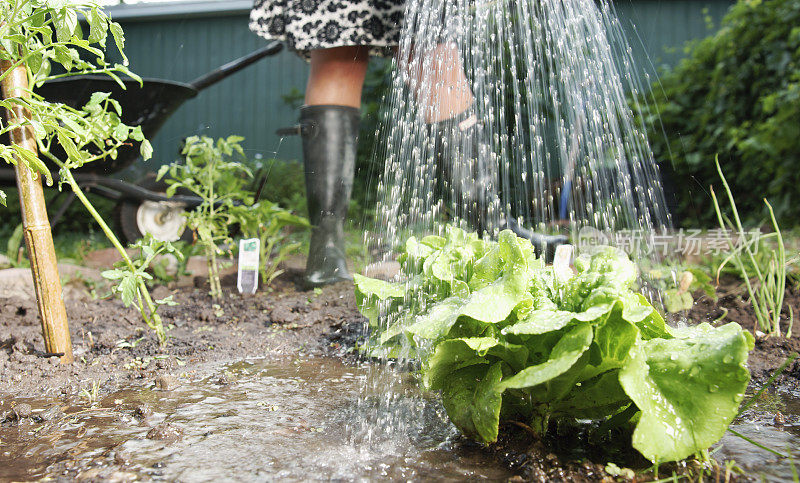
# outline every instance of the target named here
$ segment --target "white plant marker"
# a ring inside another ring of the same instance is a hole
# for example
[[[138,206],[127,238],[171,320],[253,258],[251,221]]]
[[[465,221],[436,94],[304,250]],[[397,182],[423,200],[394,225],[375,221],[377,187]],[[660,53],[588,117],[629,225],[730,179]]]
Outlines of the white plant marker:
[[[557,247],[555,252],[553,264],[554,275],[559,282],[563,282],[573,277],[574,273],[571,267],[572,259],[574,250],[574,246],[569,244],[562,244]]]
[[[254,294],[258,286],[258,273],[259,263],[260,241],[257,237],[250,239],[241,239],[239,243],[239,253],[238,266],[237,287],[239,292]]]

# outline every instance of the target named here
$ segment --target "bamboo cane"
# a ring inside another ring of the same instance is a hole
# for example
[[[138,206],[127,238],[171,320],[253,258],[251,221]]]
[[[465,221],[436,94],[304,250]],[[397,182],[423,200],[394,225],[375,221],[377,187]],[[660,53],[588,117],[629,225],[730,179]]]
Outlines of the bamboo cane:
[[[36,176],[19,158],[15,170],[21,208],[26,245],[30,261],[43,333],[46,352],[53,354],[61,354],[60,363],[65,364],[73,362],[73,356],[65,306],[62,297],[62,289],[51,231],[46,209],[41,177]],[[27,68],[21,64],[2,79],[2,94],[4,98],[29,96]],[[36,153],[37,145],[30,125],[12,130],[11,139],[13,143]],[[29,112],[18,105],[11,111],[6,111],[6,117],[10,123],[29,116]],[[3,60],[0,64],[0,72],[5,73],[14,66],[11,62]]]

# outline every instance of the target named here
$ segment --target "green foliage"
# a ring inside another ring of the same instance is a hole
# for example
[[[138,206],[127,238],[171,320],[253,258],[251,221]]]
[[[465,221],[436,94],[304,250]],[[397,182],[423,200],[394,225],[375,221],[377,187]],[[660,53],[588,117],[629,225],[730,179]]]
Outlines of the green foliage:
[[[153,302],[139,272],[141,260],[134,262],[106,223],[104,218],[91,203],[73,177],[72,170],[109,156],[113,158],[124,144],[139,143],[142,158],[146,160],[152,156],[152,147],[144,137],[141,128],[128,126],[121,122],[121,106],[107,93],[94,93],[86,104],[79,108],[49,102],[30,90],[24,95],[0,99],[0,107],[10,112],[22,107],[23,117],[12,116],[6,121],[0,120],[0,135],[10,134],[15,129],[26,129],[33,133],[40,154],[59,166],[60,182],[68,185],[123,258],[124,268],[115,273],[124,284],[126,300],[132,293],[131,284],[135,284],[137,306],[145,322],[157,332],[161,344],[165,343],[162,321],[157,313],[158,304]],[[120,25],[110,20],[96,3],[83,1],[57,2],[42,0],[3,0],[0,4],[0,58],[11,63],[12,68],[0,73],[1,81],[17,67],[25,67],[31,89],[53,79],[75,75],[98,74],[108,75],[125,88],[119,74],[141,80],[126,67],[127,61],[123,53],[124,35]],[[52,175],[36,153],[16,144],[0,144],[0,158],[11,164],[21,163],[45,178],[48,184],[52,184]],[[123,64],[108,64],[104,50],[110,36],[123,57]],[[50,152],[54,142],[58,143],[66,154],[66,159],[59,159]],[[89,35],[85,36],[78,20],[82,16],[88,24]],[[51,66],[56,63],[64,72],[52,75]],[[5,202],[5,195],[1,195],[0,202]],[[92,62],[83,58],[92,57]]]
[[[468,436],[485,443],[496,441],[501,421],[526,421],[535,432],[545,433],[551,420],[585,419],[606,420],[604,427],[634,423],[633,446],[654,463],[681,459],[705,449],[720,438],[737,412],[749,379],[746,362],[753,338],[734,323],[716,329],[706,324],[679,330],[670,328],[647,300],[633,290],[638,277],[637,268],[622,251],[608,247],[575,260],[576,274],[561,274],[537,259],[530,242],[503,230],[497,242],[484,240],[449,226],[445,237],[409,238],[400,259],[407,281],[388,282],[356,276],[356,299],[362,313],[368,318],[373,329],[367,351],[374,355],[418,358],[422,363],[422,379],[427,389],[440,391],[445,409],[455,425]]]
[[[36,86],[52,79],[80,74],[106,74],[119,81],[118,73],[138,79],[124,64],[108,64],[103,50],[110,35],[121,51],[124,44],[124,37],[120,25],[111,21],[94,2],[50,2],[39,0],[4,0],[0,5],[0,18],[4,18],[0,30],[0,58],[17,66],[23,65],[27,68],[31,85]],[[152,152],[149,142],[145,140],[140,128],[127,126],[120,121],[121,111],[119,104],[104,93],[95,93],[85,106],[76,109],[62,104],[50,103],[34,93],[28,92],[30,97],[18,96],[0,100],[0,106],[11,112],[16,107],[25,108],[30,114],[30,119],[13,118],[6,122],[0,121],[0,136],[20,127],[30,127],[38,144],[40,154],[52,159],[49,148],[56,139],[68,156],[68,160],[53,160],[66,169],[72,169],[108,156],[115,157],[118,148],[127,142],[139,142],[143,159],[149,158]],[[0,158],[11,164],[21,162],[44,176],[48,183],[52,183],[51,173],[35,153],[21,146],[0,144]],[[79,16],[83,16],[89,24],[89,36],[85,37],[78,22]],[[52,63],[59,64],[64,72],[60,74],[51,74]],[[93,61],[82,60],[82,53],[93,57]],[[0,81],[11,73],[10,69],[0,75]]]
[[[264,175],[266,178],[263,191],[260,198],[268,200],[294,213],[307,213],[307,205],[305,191],[304,169],[302,163],[295,161],[285,161],[274,159],[268,159],[258,163],[252,163],[252,170],[258,173],[255,177],[260,180]]]
[[[646,99],[645,120],[656,159],[663,163],[671,159],[674,180],[689,188],[676,191],[679,217],[685,225],[708,225],[714,223],[714,212],[707,198],[707,187],[717,179],[713,160],[718,153],[725,172],[730,176],[731,188],[747,221],[759,221],[764,215],[762,197],[772,200],[776,217],[781,224],[796,224],[800,214],[800,202],[797,187],[800,182],[800,74],[800,3],[796,0],[740,0],[730,9],[717,33],[688,47],[689,55],[677,67],[664,73],[653,87],[652,98]]]
[[[774,233],[765,236],[759,232],[748,240],[746,236],[732,192],[718,162],[716,167],[723,184],[731,209],[732,217],[723,214],[713,189],[711,195],[720,228],[726,233],[726,241],[730,252],[718,269],[723,269],[727,263],[731,263],[739,272],[748,292],[749,298],[761,330],[773,336],[782,336],[781,323],[787,276],[787,266],[800,260],[800,254],[793,258],[787,258],[786,250],[781,231],[770,203],[763,199],[769,211]],[[775,237],[776,249],[769,252],[768,257],[757,257],[754,248],[759,246],[763,240]],[[786,337],[791,339],[794,316],[791,304],[787,304],[788,315]],[[730,234],[732,232],[739,236],[740,243],[736,247]]]
[[[232,210],[237,202],[247,202],[243,188],[245,177],[251,177],[253,173],[234,156],[244,159],[244,153],[240,143],[244,138],[237,136],[231,136],[214,140],[205,136],[201,137],[193,136],[186,139],[182,153],[185,158],[184,162],[162,166],[157,175],[158,180],[168,174],[166,195],[171,196],[179,189],[185,189],[200,197],[203,201],[193,211],[186,213],[187,225],[196,234],[198,243],[203,249],[208,262],[208,270],[211,296],[216,299],[222,295],[216,256],[222,253],[219,244],[233,244],[228,230],[237,220]]]
[[[711,299],[716,300],[716,287],[713,282],[713,278],[702,267],[694,265],[673,265],[658,264],[651,266],[641,265],[646,277],[656,290],[663,295],[664,308],[669,313],[675,313],[691,309],[694,303],[693,293],[699,290]]]
[[[144,318],[147,325],[156,332],[159,342],[163,345],[168,339],[160,317],[152,317],[160,306],[167,305],[176,305],[171,295],[163,299],[153,301],[154,308],[149,312],[145,309],[146,303],[144,296],[145,289],[145,282],[154,279],[148,271],[154,267],[154,261],[159,255],[171,254],[182,260],[183,254],[169,242],[160,241],[147,234],[144,238],[131,245],[131,249],[138,250],[139,256],[132,259],[133,270],[131,270],[128,263],[124,261],[117,262],[113,269],[102,272],[102,276],[116,284],[112,287],[112,291],[120,296],[123,303],[126,307],[135,304],[139,307],[141,312],[150,316]]]
[[[300,243],[286,243],[285,227],[311,228],[307,218],[295,215],[281,207],[277,204],[266,200],[262,200],[252,205],[242,205],[232,208],[232,214],[239,224],[243,235],[248,238],[258,238],[261,246],[259,268],[262,284],[267,286],[284,271],[277,268],[287,257],[298,250],[301,245]]]

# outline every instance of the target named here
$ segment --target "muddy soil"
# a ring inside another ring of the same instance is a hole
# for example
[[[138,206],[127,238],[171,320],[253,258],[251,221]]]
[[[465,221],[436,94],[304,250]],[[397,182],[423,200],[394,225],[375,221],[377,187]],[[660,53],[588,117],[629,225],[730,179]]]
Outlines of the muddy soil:
[[[316,291],[305,291],[299,288],[300,271],[294,270],[277,279],[269,289],[250,296],[238,294],[233,287],[234,277],[224,277],[225,296],[217,301],[210,300],[202,280],[198,280],[197,287],[185,287],[172,290],[159,286],[152,292],[155,299],[171,295],[179,305],[160,309],[165,325],[169,327],[169,344],[162,349],[135,309],[125,307],[117,298],[101,299],[67,300],[67,309],[76,363],[66,366],[58,364],[58,358],[45,356],[36,304],[34,300],[18,298],[4,298],[0,290],[0,394],[13,394],[19,397],[72,396],[95,386],[107,391],[128,380],[149,381],[154,384],[160,375],[181,371],[208,361],[235,361],[250,357],[289,357],[302,353],[336,355],[351,348],[335,342],[344,327],[355,337],[354,328],[362,327],[362,318],[355,308],[352,284],[341,283]]]
[[[76,362],[68,366],[59,365],[57,359],[45,357],[35,301],[18,297],[4,298],[0,290],[0,421],[7,425],[26,417],[15,413],[28,409],[15,403],[20,397],[69,401],[106,395],[135,383],[158,390],[170,390],[181,384],[181,376],[210,374],[222,364],[252,358],[283,359],[301,356],[332,357],[353,363],[353,346],[361,334],[364,320],[356,309],[352,284],[342,283],[314,291],[305,291],[300,286],[301,270],[289,269],[267,289],[249,297],[235,293],[233,276],[223,279],[225,297],[212,302],[201,278],[194,285],[171,289],[162,286],[155,289],[155,299],[172,294],[179,306],[161,308],[165,324],[171,327],[168,347],[161,348],[134,311],[115,299],[97,299],[69,300],[67,306]],[[605,465],[609,460],[641,468],[648,465],[631,451],[612,455],[604,444],[587,445],[582,441],[559,448],[560,437],[548,442],[534,442],[522,427],[508,426],[500,443],[486,450],[521,479],[537,481],[569,480],[598,481],[610,478]],[[719,323],[733,320],[750,329],[755,320],[739,293],[723,293],[718,302],[702,297],[689,314],[692,321],[714,321],[727,314]],[[800,350],[800,339],[797,335],[790,340],[759,338],[750,359],[754,386],[762,384],[792,351]],[[800,361],[796,361],[780,378],[779,390],[800,388]],[[800,313],[800,293],[789,287],[786,300]],[[589,453],[577,454],[572,450],[576,447],[589,447]],[[567,430],[572,440],[582,437],[576,432]],[[472,444],[462,439],[458,444],[468,447]]]

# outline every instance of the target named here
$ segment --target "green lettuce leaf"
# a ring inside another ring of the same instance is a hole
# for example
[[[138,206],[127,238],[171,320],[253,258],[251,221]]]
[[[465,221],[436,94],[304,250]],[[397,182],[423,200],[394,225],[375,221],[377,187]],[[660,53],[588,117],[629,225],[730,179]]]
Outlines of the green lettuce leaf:
[[[447,380],[442,392],[442,400],[446,411],[452,422],[467,436],[485,443],[490,443],[497,440],[499,428],[499,420],[502,403],[502,390],[498,387],[502,376],[501,364],[497,363],[491,366],[471,366],[455,372]]]
[[[442,389],[444,382],[457,370],[471,365],[492,363],[501,360],[508,364],[515,372],[523,368],[529,352],[524,346],[512,344],[489,337],[481,337],[479,338],[451,339],[443,341],[437,345],[433,355],[429,358],[423,379],[425,386],[432,390]]]
[[[580,323],[567,331],[555,346],[546,362],[526,368],[515,375],[504,379],[501,384],[504,389],[513,388],[527,388],[546,382],[564,373],[572,367],[589,347],[593,338],[592,326],[588,323]]]
[[[676,330],[674,339],[653,339],[639,343],[632,352],[632,356],[621,370],[619,378],[622,387],[642,413],[633,435],[633,446],[652,462],[680,460],[709,447],[720,439],[737,413],[749,379],[749,373],[745,365],[748,353],[753,347],[752,337],[737,324],[731,323],[716,329],[707,324]]]

